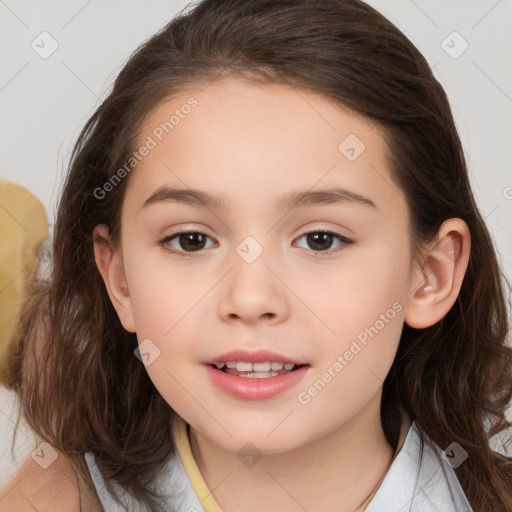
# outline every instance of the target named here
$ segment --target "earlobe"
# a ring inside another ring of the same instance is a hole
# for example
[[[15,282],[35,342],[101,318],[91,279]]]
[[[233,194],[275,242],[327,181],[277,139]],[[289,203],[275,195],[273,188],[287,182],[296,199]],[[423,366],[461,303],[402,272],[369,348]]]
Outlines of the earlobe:
[[[94,251],[96,264],[105,284],[106,290],[124,328],[130,332],[135,332],[135,326],[132,303],[127,284],[122,262],[121,256],[119,251],[115,249],[111,240],[109,230],[106,225],[97,225],[93,231]]]
[[[469,228],[463,220],[454,218],[444,222],[439,230],[437,239],[429,248],[425,249],[423,256],[423,263],[414,274],[411,292],[408,297],[404,320],[411,327],[420,329],[432,326],[444,317],[455,303],[460,291],[469,260],[470,248],[470,235]]]

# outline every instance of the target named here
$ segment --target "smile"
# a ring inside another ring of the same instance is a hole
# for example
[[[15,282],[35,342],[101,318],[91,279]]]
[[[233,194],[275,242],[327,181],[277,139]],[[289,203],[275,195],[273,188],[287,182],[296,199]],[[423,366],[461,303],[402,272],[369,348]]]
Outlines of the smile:
[[[278,395],[295,385],[304,378],[311,368],[309,364],[296,365],[291,363],[285,364],[281,362],[271,362],[249,363],[241,361],[228,361],[205,365],[208,375],[215,386],[225,393],[234,398],[246,400],[265,400]],[[271,368],[280,368],[275,370]]]
[[[254,363],[242,361],[228,361],[226,362],[219,362],[215,363],[215,367],[225,373],[236,376],[247,378],[269,378],[288,373],[297,369],[300,365],[289,363],[271,361],[263,362],[254,362]]]

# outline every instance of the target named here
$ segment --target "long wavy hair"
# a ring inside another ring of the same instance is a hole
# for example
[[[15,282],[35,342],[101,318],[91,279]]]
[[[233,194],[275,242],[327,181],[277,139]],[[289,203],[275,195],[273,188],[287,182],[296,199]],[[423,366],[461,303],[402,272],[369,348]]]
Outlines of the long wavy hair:
[[[108,225],[115,246],[119,243],[120,214],[129,174],[100,200],[96,193],[134,153],[144,118],[166,99],[188,87],[230,76],[240,76],[261,84],[277,84],[315,92],[375,122],[385,136],[393,178],[406,195],[411,223],[411,244],[417,254],[422,245],[434,239],[441,224],[448,218],[462,218],[470,228],[472,243],[469,264],[458,299],[446,316],[433,326],[422,330],[404,326],[396,357],[384,384],[381,408],[382,425],[389,443],[396,447],[401,409],[442,449],[456,441],[470,454],[455,472],[475,512],[512,511],[512,459],[491,450],[489,438],[511,426],[504,415],[512,394],[512,350],[508,345],[508,286],[499,268],[495,250],[471,190],[464,155],[445,92],[422,55],[400,30],[373,8],[358,0],[205,0],[182,11],[131,55],[107,96],[84,127],[73,150],[56,217],[52,278],[38,287],[27,304],[19,332],[19,352],[10,377],[10,385],[19,394],[23,413],[36,431],[69,458],[86,489],[93,489],[82,454],[91,450],[110,489],[114,481],[155,512],[162,508],[150,484],[172,452],[172,420],[176,414],[157,391],[134,352],[137,336],[124,330],[110,301],[94,260],[92,232],[99,223]]]

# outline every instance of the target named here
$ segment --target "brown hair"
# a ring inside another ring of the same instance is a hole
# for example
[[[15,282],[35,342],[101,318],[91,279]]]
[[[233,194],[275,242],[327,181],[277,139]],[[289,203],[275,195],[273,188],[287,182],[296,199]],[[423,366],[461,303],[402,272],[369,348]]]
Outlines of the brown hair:
[[[370,6],[359,0],[206,0],[178,15],[133,54],[114,83],[113,89],[84,127],[75,146],[60,201],[54,235],[54,264],[51,282],[40,293],[40,305],[48,301],[48,329],[32,371],[22,372],[22,359],[32,345],[28,319],[18,361],[10,382],[20,395],[24,413],[35,430],[73,460],[82,479],[89,478],[81,454],[92,451],[107,482],[115,481],[154,510],[159,510],[157,499],[148,486],[171,452],[171,419],[176,414],[153,386],[143,365],[134,355],[136,336],[122,328],[94,261],[92,231],[99,224],[108,224],[115,245],[119,240],[121,206],[129,175],[101,200],[93,192],[113,176],[134,151],[143,120],[161,102],[191,84],[203,83],[234,74],[265,84],[280,84],[316,92],[376,122],[387,139],[392,175],[407,197],[412,227],[411,243],[417,248],[435,238],[441,223],[455,216],[468,223],[472,239],[470,261],[457,302],[443,319],[430,328],[419,330],[404,326],[396,358],[384,384],[381,412],[383,428],[390,443],[396,447],[400,407],[442,448],[457,441],[470,455],[455,471],[474,511],[512,511],[512,460],[489,449],[489,437],[510,426],[503,413],[512,395],[512,349],[507,346],[508,318],[503,281],[491,239],[472,195],[463,152],[445,92],[432,73],[424,57],[395,26]]]

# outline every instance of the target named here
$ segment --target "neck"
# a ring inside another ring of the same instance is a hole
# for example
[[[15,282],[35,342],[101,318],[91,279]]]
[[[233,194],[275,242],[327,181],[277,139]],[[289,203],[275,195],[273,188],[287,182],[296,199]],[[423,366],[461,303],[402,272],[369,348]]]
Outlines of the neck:
[[[343,512],[352,512],[365,501],[379,483],[389,467],[394,451],[385,438],[380,419],[380,391],[354,418],[328,434],[286,453],[266,454],[253,466],[247,467],[238,459],[237,454],[223,449],[192,428],[190,432],[191,449],[199,469],[207,485],[224,512],[255,512],[261,510],[279,510],[283,512],[294,512],[301,509]]]

